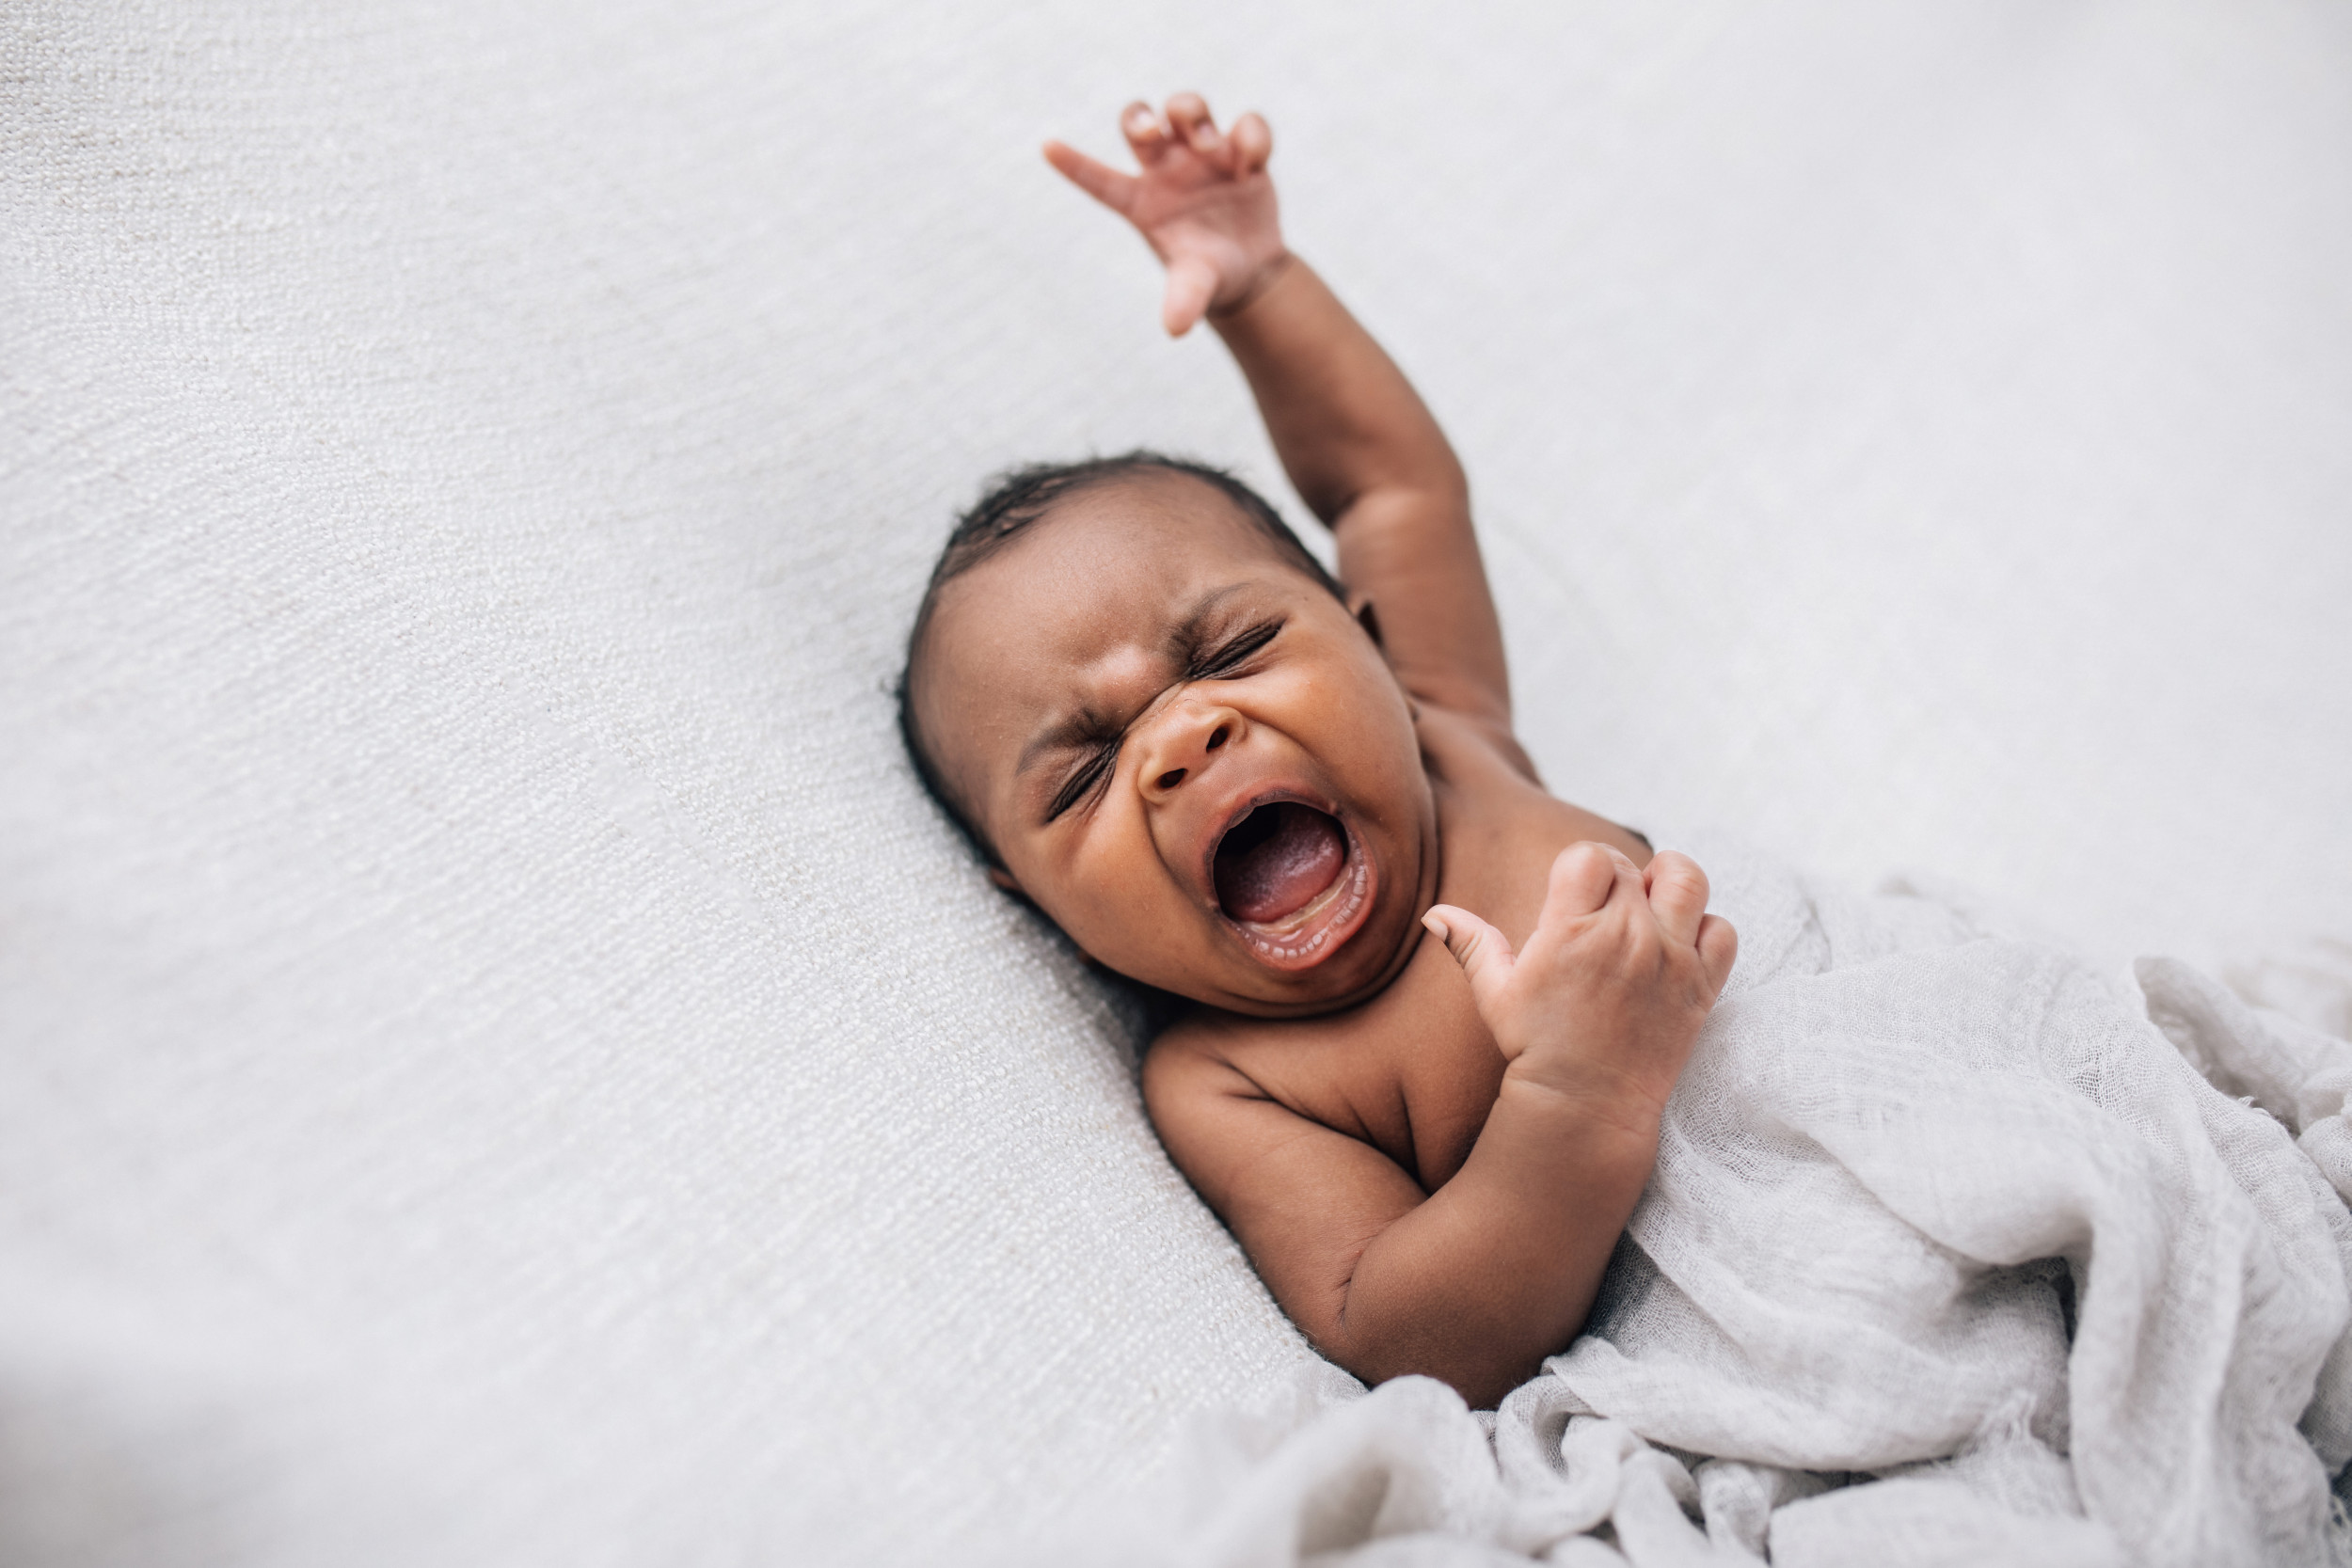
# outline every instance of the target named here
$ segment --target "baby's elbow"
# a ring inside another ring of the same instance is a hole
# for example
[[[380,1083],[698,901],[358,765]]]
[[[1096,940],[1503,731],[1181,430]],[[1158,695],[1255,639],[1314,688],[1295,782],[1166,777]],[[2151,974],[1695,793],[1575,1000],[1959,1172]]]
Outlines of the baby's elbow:
[[[1494,1410],[1511,1391],[1538,1374],[1547,1353],[1496,1345],[1490,1333],[1447,1333],[1442,1327],[1406,1324],[1349,1325],[1343,1308],[1328,1336],[1314,1334],[1308,1336],[1319,1353],[1371,1388],[1399,1376],[1428,1376],[1450,1386],[1472,1410]]]
[[[1457,1369],[1450,1374],[1432,1372],[1455,1389],[1469,1407],[1474,1410],[1494,1410],[1518,1386],[1535,1377],[1541,1371],[1542,1356],[1533,1356],[1521,1362],[1497,1363]]]

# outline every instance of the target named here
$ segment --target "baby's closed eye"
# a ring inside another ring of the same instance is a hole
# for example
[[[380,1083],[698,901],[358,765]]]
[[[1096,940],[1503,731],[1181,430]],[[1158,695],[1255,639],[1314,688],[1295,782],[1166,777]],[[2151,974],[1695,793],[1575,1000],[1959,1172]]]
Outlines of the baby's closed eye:
[[[1278,620],[1253,626],[1209,652],[1195,657],[1186,670],[1186,678],[1192,680],[1224,678],[1235,672],[1251,657],[1271,643],[1283,627],[1284,622]]]
[[[1045,819],[1050,822],[1060,817],[1089,795],[1098,792],[1113,774],[1122,736],[1114,736],[1095,747],[1055,794],[1048,807]]]

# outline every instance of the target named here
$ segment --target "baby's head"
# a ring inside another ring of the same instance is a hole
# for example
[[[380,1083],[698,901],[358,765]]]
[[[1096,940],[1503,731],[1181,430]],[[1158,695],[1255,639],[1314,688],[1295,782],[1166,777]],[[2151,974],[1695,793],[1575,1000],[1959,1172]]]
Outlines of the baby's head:
[[[1343,592],[1257,494],[1221,471],[1146,453],[1013,473],[960,521],[934,572],[910,640],[900,721],[918,772],[983,853],[998,884],[1025,895],[1095,960],[1141,982],[1246,1014],[1286,1016],[1326,1011],[1368,998],[1402,969],[1437,885],[1438,821],[1406,695]]]

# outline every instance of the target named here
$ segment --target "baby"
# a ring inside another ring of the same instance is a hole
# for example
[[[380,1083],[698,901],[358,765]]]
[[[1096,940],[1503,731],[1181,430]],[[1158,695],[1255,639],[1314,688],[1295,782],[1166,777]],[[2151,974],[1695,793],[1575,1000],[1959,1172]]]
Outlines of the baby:
[[[1137,103],[1121,119],[1141,174],[1126,175],[1057,142],[1045,150],[1056,169],[1138,229],[1167,267],[1164,325],[1178,336],[1205,317],[1245,371],[1289,478],[1338,543],[1336,582],[1247,486],[1216,470],[1147,454],[1016,472],[961,521],[935,570],[910,641],[901,721],[919,772],[987,857],[992,880],[1035,904],[1093,961],[1194,1004],[1152,1043],[1142,1070],[1148,1110],[1173,1160],[1233,1231],[1281,1305],[1325,1354],[1367,1382],[1425,1372],[1487,1407],[1575,1338],[1657,1156],[1661,1113],[1734,960],[1736,941],[1693,862],[1547,793],[1513,732],[1504,652],[1456,456],[1408,383],[1315,274],[1282,245],[1264,121],[1251,114],[1220,132],[1199,96],[1180,93],[1159,114]]]

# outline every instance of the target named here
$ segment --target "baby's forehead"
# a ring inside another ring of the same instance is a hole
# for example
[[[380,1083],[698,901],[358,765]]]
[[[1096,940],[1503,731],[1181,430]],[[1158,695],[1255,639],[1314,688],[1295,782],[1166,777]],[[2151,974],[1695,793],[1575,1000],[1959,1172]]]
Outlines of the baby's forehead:
[[[1251,578],[1306,578],[1307,573],[1234,499],[1206,482],[1180,472],[1120,475],[1064,496],[942,594],[942,618],[987,617],[992,610],[1019,616],[1033,636],[1060,626],[1075,631],[1103,610],[1132,616],[1158,606],[1172,610],[1204,585]]]
[[[1113,476],[1059,498],[1012,544],[1032,543],[1043,553],[1057,548],[1096,556],[1113,556],[1152,565],[1252,563],[1277,560],[1291,565],[1274,541],[1232,495],[1198,476],[1174,470],[1148,470]]]
[[[970,770],[982,755],[1017,754],[1027,731],[1072,705],[1087,705],[1089,689],[1108,678],[1115,686],[1165,659],[1211,621],[1265,596],[1327,590],[1218,488],[1184,474],[1127,476],[1068,495],[980,562],[943,586],[920,654],[920,721],[960,793],[980,788]]]

